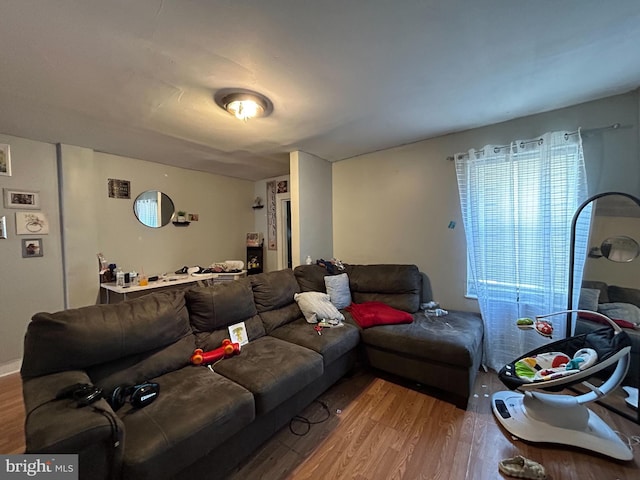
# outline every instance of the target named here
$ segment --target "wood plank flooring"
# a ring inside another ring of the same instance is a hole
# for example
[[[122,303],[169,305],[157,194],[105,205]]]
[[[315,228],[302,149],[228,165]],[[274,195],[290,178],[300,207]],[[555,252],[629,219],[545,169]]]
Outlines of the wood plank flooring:
[[[544,464],[551,480],[636,480],[640,478],[640,445],[634,445],[634,461],[622,462],[577,449],[549,444],[532,444],[513,438],[499,426],[491,411],[490,402],[491,393],[505,389],[495,374],[480,372],[474,394],[466,410],[459,409],[419,386],[403,384],[395,379],[384,378],[363,369],[338,383],[320,398],[328,407],[330,414],[325,422],[312,425],[304,436],[294,435],[287,426],[263,446],[240,468],[231,476],[231,480],[340,479],[369,480],[491,480],[505,478],[497,470],[498,460],[520,454]],[[24,449],[24,412],[19,375],[0,377],[0,453],[22,453]],[[640,426],[595,404],[592,409],[615,429],[628,437],[640,435]],[[328,415],[321,403],[315,402],[301,414],[311,421],[321,421]],[[302,434],[307,428],[302,422],[294,422],[291,429]]]

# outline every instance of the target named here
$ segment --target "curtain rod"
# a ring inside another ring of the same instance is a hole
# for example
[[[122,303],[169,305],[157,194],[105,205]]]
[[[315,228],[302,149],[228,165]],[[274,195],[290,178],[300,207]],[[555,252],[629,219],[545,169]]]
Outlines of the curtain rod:
[[[631,126],[627,125],[623,126],[619,123],[615,123],[610,125],[606,126],[589,129],[581,129],[571,132],[565,133],[565,139],[568,139],[569,136],[575,135],[579,133],[587,134],[592,133],[613,129],[615,130],[623,128],[630,128]],[[536,140],[522,141],[518,144],[522,146],[532,143],[540,143],[543,139],[534,139]],[[501,145],[494,148],[495,153],[502,149],[511,146],[509,145]],[[448,156],[447,160],[451,161],[455,160],[455,156]],[[481,149],[480,152],[484,152]],[[462,155],[468,155],[467,153]]]

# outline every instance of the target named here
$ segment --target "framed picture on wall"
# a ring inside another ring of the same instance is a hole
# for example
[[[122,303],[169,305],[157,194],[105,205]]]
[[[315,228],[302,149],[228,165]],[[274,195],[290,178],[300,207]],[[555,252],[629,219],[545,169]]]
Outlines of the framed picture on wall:
[[[6,218],[7,217],[4,216],[0,217],[0,239],[6,239],[7,237],[6,224]]]
[[[8,144],[0,144],[0,175],[11,176],[11,168],[10,147]]]
[[[49,233],[49,224],[46,215],[42,212],[16,212],[16,235],[22,235],[39,234],[43,235]]]
[[[22,190],[5,188],[3,189],[4,203],[5,208],[34,209],[40,209],[40,199],[39,192],[35,191]]]
[[[28,239],[22,239],[22,257],[25,258],[38,257],[42,257],[43,255],[42,239],[36,238],[32,238]]]

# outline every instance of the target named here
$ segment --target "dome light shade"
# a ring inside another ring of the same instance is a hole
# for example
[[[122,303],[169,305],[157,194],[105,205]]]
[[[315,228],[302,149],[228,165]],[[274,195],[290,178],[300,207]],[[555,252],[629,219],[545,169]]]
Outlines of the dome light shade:
[[[217,104],[222,108],[240,120],[246,121],[252,118],[267,116],[272,110],[271,102],[265,97],[255,92],[240,90],[238,91],[226,92],[222,95],[216,95],[215,99]]]

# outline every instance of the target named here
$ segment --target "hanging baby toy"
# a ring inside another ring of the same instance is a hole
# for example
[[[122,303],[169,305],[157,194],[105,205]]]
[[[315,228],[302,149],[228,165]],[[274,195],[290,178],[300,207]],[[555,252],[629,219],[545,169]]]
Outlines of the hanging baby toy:
[[[553,325],[547,321],[537,320],[535,321],[530,318],[518,318],[516,322],[517,327],[524,330],[529,329],[535,329],[537,333],[548,338],[552,338],[553,329]]]

